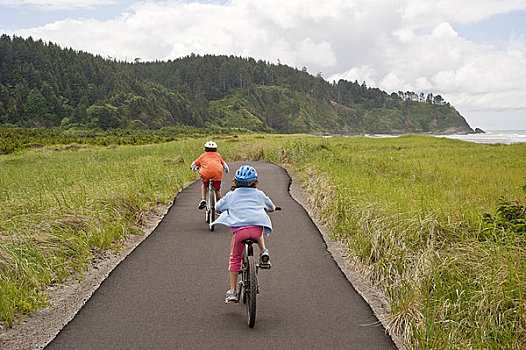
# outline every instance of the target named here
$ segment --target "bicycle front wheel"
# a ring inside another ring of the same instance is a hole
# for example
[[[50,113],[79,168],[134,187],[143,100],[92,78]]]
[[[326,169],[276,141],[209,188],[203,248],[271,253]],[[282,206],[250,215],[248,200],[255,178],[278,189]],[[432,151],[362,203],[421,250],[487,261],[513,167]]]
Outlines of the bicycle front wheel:
[[[213,222],[215,219],[215,212],[213,209],[210,214],[211,214],[210,217],[210,222]],[[210,225],[209,227],[210,231],[214,231],[215,227],[215,225]]]
[[[247,316],[248,318],[247,322],[250,328],[253,328],[255,324],[256,314],[256,299],[258,286],[257,283],[256,268],[256,264],[254,256],[248,256],[247,277],[247,283],[245,295],[246,301]]]

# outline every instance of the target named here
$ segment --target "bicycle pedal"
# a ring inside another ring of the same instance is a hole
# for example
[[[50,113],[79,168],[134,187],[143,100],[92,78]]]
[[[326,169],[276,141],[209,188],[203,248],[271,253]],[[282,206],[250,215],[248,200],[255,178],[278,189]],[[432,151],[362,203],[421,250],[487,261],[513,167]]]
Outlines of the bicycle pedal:
[[[269,263],[260,263],[259,266],[260,269],[264,269],[268,270],[271,269],[271,264]]]

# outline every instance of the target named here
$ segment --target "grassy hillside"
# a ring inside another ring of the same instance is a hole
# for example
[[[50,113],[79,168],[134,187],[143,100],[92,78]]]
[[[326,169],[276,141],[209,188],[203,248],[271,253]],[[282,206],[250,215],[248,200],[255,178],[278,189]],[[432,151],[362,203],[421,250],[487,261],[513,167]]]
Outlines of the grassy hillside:
[[[382,107],[367,109],[358,104],[350,107],[342,105],[331,99],[318,99],[310,94],[305,94],[286,87],[260,86],[248,92],[237,91],[220,100],[210,102],[208,125],[241,130],[250,130],[262,132],[277,131],[288,133],[322,133],[345,134],[376,133],[392,134],[415,133],[465,132],[470,128],[461,115],[451,107],[405,101],[387,100]]]
[[[221,100],[211,103],[210,113],[213,117],[212,123],[222,126],[230,126],[243,128],[249,130],[265,131],[278,130],[289,133],[329,132],[344,129],[347,121],[342,118],[329,101],[322,101],[287,88],[261,86],[248,93],[237,92]],[[351,109],[343,107],[340,112]]]

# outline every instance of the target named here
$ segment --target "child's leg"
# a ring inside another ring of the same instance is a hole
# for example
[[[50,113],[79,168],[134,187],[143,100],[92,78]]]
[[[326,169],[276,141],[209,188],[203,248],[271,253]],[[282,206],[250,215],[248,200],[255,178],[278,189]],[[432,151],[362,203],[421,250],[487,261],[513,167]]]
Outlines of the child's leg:
[[[230,289],[231,291],[235,291],[237,286],[237,280],[239,272],[241,269],[241,262],[243,253],[244,245],[246,245],[240,241],[236,236],[237,232],[234,233],[232,238],[230,254],[229,263]]]
[[[232,291],[236,291],[237,287],[237,283],[239,272],[237,271],[230,271],[230,290]]]
[[[206,196],[206,188],[204,184],[205,183],[202,183],[201,190],[201,197],[203,200]]]
[[[214,187],[216,198],[216,200],[219,200],[221,197],[220,187],[221,185],[221,181],[219,180],[214,182]]]
[[[266,248],[264,240],[264,234],[262,234],[260,238],[258,240],[258,244],[260,251],[262,251]]]
[[[206,207],[206,198],[205,200],[206,194],[206,183],[204,178],[200,178],[202,179],[201,192],[201,197],[199,202],[198,209],[202,210],[203,209]]]
[[[235,232],[232,238],[230,254],[229,266],[230,286],[230,290],[235,291],[237,286],[237,280],[239,272],[241,269],[241,262],[245,245],[242,241],[248,238],[254,238],[258,239],[258,243],[261,249],[260,241],[263,236],[262,232],[263,228],[259,227],[260,228],[255,228],[243,229]],[[263,245],[264,248],[264,242]]]
[[[261,236],[258,240],[258,244],[260,251],[260,260],[261,264],[267,265],[271,264],[269,262],[270,258],[268,249],[266,249],[266,247],[264,239],[264,234],[261,234]],[[264,265],[259,265],[262,266]]]

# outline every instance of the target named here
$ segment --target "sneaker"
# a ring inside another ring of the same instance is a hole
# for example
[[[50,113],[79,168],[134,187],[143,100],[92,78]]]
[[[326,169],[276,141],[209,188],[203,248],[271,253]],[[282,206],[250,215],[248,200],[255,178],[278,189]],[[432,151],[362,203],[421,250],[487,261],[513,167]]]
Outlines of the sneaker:
[[[270,265],[270,261],[269,263],[270,258],[269,251],[268,249],[265,249],[261,251],[260,256],[260,264],[266,264]]]
[[[226,296],[225,303],[236,303],[238,300],[238,296],[236,291],[233,291],[229,290],[228,292],[227,290]]]
[[[206,206],[206,201],[203,199],[201,199],[199,205],[198,204],[198,209],[204,209]]]

